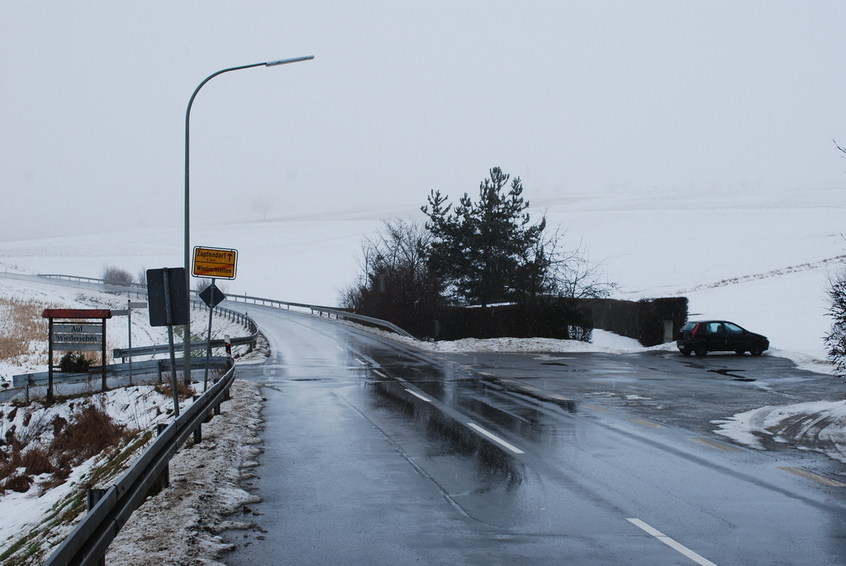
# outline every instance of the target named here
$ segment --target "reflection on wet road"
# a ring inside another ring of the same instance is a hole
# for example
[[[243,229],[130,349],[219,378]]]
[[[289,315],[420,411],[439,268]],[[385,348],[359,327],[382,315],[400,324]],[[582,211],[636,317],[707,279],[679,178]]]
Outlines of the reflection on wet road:
[[[691,442],[692,432],[603,407],[561,402],[509,387],[489,376],[521,372],[519,356],[507,367],[466,356],[434,356],[328,321],[287,312],[251,308],[250,312],[269,339],[273,355],[265,365],[239,366],[239,377],[262,381],[267,399],[260,477],[251,483],[263,500],[249,517],[262,531],[229,533],[239,549],[227,558],[228,564],[620,564],[841,564],[846,562],[844,496],[837,488],[814,485],[780,469],[797,463],[782,456],[748,450],[724,451],[702,442]],[[639,369],[608,358],[579,368],[563,358],[544,360],[538,380],[558,380],[566,372],[596,382],[639,379]]]

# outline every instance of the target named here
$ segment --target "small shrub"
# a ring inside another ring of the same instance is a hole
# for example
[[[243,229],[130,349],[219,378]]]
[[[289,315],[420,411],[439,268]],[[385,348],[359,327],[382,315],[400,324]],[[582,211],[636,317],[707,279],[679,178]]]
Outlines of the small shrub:
[[[14,425],[5,433],[5,443],[9,447],[11,451],[20,451],[26,446],[26,442],[22,441],[17,437],[16,430],[16,425]]]
[[[134,280],[132,275],[128,272],[122,269],[112,266],[104,267],[100,278],[107,284],[128,286],[133,284]]]
[[[55,462],[56,474],[60,476],[64,475],[66,478],[72,470],[73,466],[73,458],[69,454],[63,453],[59,453],[54,456]]]
[[[170,399],[173,395],[173,391],[170,378],[166,378],[162,383],[158,383],[154,385],[154,390]],[[179,400],[184,400],[194,395],[194,392],[190,385],[185,385],[182,380],[178,380],[177,387],[177,395]]]
[[[33,478],[25,475],[16,475],[9,478],[4,482],[3,487],[5,489],[21,493],[26,493],[30,488],[33,482]]]
[[[51,463],[47,452],[43,448],[38,447],[32,448],[20,455],[21,462],[21,466],[26,468],[27,474],[35,475],[39,475],[47,473],[53,473],[56,467]]]
[[[53,436],[58,436],[63,428],[66,426],[68,421],[59,415],[56,415],[51,423],[53,427]]]
[[[17,469],[17,460],[14,455],[10,456],[4,452],[0,452],[3,455],[0,458],[0,482],[14,474]]]
[[[59,363],[59,368],[61,372],[80,373],[87,373],[93,362],[91,359],[85,357],[82,353],[74,352],[67,352],[61,359]]]
[[[123,437],[125,431],[123,426],[114,422],[110,415],[101,408],[90,402],[85,402],[72,414],[71,419],[58,436],[54,437],[50,447],[51,450],[66,453],[73,464],[78,464],[110,447],[117,446]]]

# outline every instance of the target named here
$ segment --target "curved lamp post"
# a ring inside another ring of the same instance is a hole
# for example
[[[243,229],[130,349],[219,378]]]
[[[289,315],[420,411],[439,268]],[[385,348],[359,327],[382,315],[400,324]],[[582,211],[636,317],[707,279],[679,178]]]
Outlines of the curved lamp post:
[[[187,107],[185,121],[185,153],[184,176],[184,267],[186,275],[186,296],[190,298],[190,273],[191,269],[190,262],[190,216],[189,199],[190,195],[189,186],[189,134],[190,114],[193,103],[198,93],[203,86],[212,79],[224,73],[261,66],[270,67],[314,59],[314,55],[293,58],[252,64],[222,69],[208,76],[198,85],[191,96]],[[189,320],[183,337],[184,355],[183,378],[186,384],[190,382],[191,371],[190,367],[191,337]]]

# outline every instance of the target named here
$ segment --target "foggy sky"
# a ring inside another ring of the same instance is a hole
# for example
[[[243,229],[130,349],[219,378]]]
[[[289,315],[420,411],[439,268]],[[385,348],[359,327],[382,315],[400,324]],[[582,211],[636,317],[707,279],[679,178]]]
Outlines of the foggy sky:
[[[0,237],[4,241],[50,235],[153,226],[181,227],[183,204],[184,119],[189,96],[204,77],[226,67],[312,54],[314,61],[232,72],[213,79],[199,93],[191,117],[192,223],[214,223],[233,217],[283,218],[342,211],[365,211],[380,217],[414,214],[432,188],[455,197],[475,191],[492,166],[522,178],[526,196],[535,203],[611,191],[663,195],[697,192],[754,191],[766,195],[767,188],[846,188],[846,165],[831,140],[846,146],[846,5],[842,2],[677,2],[390,2],[150,1],[145,2],[1,0],[0,11]]]

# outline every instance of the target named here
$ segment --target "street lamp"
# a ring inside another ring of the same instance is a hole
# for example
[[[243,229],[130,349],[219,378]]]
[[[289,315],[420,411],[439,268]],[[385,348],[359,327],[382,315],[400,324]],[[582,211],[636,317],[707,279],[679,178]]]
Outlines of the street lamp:
[[[215,77],[228,72],[262,66],[270,67],[314,59],[314,55],[293,58],[252,64],[222,69],[208,76],[195,89],[188,103],[185,120],[185,152],[184,175],[184,266],[186,277],[186,296],[190,299],[191,279],[189,275],[191,270],[190,261],[190,217],[189,198],[190,194],[189,187],[189,134],[190,114],[193,103],[200,89],[208,82]],[[184,357],[183,376],[185,383],[189,382],[191,373],[190,364],[191,341],[190,324],[190,317],[186,326],[183,340],[184,348]]]

